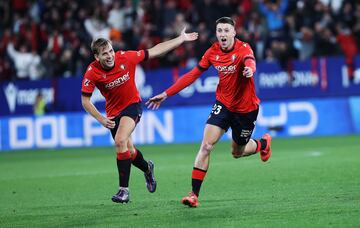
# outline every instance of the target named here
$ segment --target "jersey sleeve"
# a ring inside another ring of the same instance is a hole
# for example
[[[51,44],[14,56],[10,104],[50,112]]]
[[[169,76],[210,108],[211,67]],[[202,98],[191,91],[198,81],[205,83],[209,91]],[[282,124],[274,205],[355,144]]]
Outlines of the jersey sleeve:
[[[245,63],[245,62],[247,59],[251,59],[255,61],[255,59],[254,55],[253,50],[252,50],[250,45],[246,43],[242,44],[244,47],[241,49],[242,63],[246,64]]]
[[[212,48],[209,48],[202,57],[203,58],[199,61],[198,66],[198,68],[202,71],[204,71],[208,69],[211,65],[210,61],[211,49]]]
[[[186,87],[193,83],[201,74],[202,72],[198,67],[194,67],[193,69],[181,77],[170,87],[165,91],[168,96],[172,96],[176,94]]]
[[[82,95],[87,96],[91,96],[95,88],[95,83],[93,77],[91,66],[89,66],[84,76],[82,83],[82,87],[81,89]]]
[[[126,51],[125,54],[129,61],[135,64],[137,64],[142,61],[146,61],[148,58],[148,50],[141,50],[137,51]]]

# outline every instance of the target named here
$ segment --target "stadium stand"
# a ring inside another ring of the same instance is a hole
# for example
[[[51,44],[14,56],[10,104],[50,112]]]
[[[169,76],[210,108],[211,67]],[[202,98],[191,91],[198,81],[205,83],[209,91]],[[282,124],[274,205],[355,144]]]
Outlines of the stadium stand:
[[[159,60],[148,61],[142,65],[145,70],[161,67],[192,67],[214,40],[214,21],[221,16],[231,16],[237,23],[237,36],[251,44],[256,53],[257,60],[270,62],[278,60],[285,69],[291,60],[298,59],[302,60],[317,56],[345,55],[350,77],[352,73],[353,58],[359,52],[360,38],[360,2],[355,0],[341,0],[337,1],[321,0],[306,1],[302,0],[230,0],[223,1],[205,0],[190,1],[160,0],[115,1],[103,0],[79,1],[59,0],[13,0],[0,2],[0,11],[3,18],[0,23],[0,80],[39,79],[58,77],[81,77],[85,67],[93,59],[89,48],[92,38],[101,36],[111,39],[116,49],[140,49],[150,47],[157,43],[175,36],[183,26],[187,26],[188,30],[200,32],[200,41],[182,46]],[[26,61],[26,66],[19,58],[34,61]]]

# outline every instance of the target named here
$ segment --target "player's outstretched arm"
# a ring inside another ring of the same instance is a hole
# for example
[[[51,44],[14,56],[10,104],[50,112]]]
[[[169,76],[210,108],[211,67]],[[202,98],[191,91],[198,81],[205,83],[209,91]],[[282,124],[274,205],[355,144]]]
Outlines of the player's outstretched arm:
[[[186,28],[187,27],[185,27],[179,36],[173,39],[160,43],[149,49],[148,48],[149,58],[151,58],[156,57],[166,53],[167,52],[174,49],[183,43],[183,42],[192,41],[196,40],[198,37],[198,33],[195,32],[191,33],[187,33],[185,32]]]
[[[172,96],[176,94],[186,87],[193,83],[201,74],[202,72],[197,68],[199,67],[194,67],[193,69],[181,77],[171,86],[162,93],[155,96],[151,98],[145,103],[149,109],[155,110],[159,108],[162,102],[165,101],[168,96]]]
[[[105,127],[109,129],[113,129],[115,126],[115,122],[103,116],[97,109],[93,104],[90,99],[90,96],[86,96],[82,95],[81,98],[82,104],[86,112],[87,112],[103,125]]]
[[[168,96],[167,96],[166,92],[164,92],[162,93],[157,95],[149,99],[145,104],[145,106],[146,104],[148,109],[157,110],[160,106],[163,101],[165,101]]]

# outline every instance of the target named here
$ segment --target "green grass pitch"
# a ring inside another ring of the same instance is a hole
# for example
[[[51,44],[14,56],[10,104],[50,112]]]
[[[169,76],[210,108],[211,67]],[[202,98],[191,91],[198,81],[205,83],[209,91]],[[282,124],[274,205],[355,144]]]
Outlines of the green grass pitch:
[[[200,144],[149,145],[140,147],[146,159],[152,159],[155,164],[155,172],[158,183],[157,191],[152,194],[147,192],[142,173],[133,166],[130,183],[131,203],[122,205],[113,203],[110,198],[117,190],[117,176],[115,156],[112,148],[87,148],[52,150],[25,151],[0,153],[0,227],[360,227],[360,136],[343,136],[345,137],[273,139],[273,155],[266,164],[261,161],[258,154],[247,158],[233,159],[230,153],[230,142],[220,142],[212,153],[210,167],[200,193],[200,208],[187,208],[180,203],[180,199],[190,191],[191,175],[194,159]]]

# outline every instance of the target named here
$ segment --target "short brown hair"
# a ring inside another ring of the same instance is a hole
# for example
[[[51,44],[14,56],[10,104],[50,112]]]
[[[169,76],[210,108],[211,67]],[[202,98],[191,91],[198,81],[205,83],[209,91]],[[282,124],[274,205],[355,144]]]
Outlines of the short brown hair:
[[[220,23],[229,24],[235,27],[235,23],[234,20],[233,20],[229,17],[222,17],[216,20],[216,26]]]
[[[100,50],[100,48],[104,47],[108,45],[111,45],[111,41],[107,39],[103,38],[98,38],[94,40],[93,40],[91,44],[91,49],[94,55],[95,55],[99,54]]]

